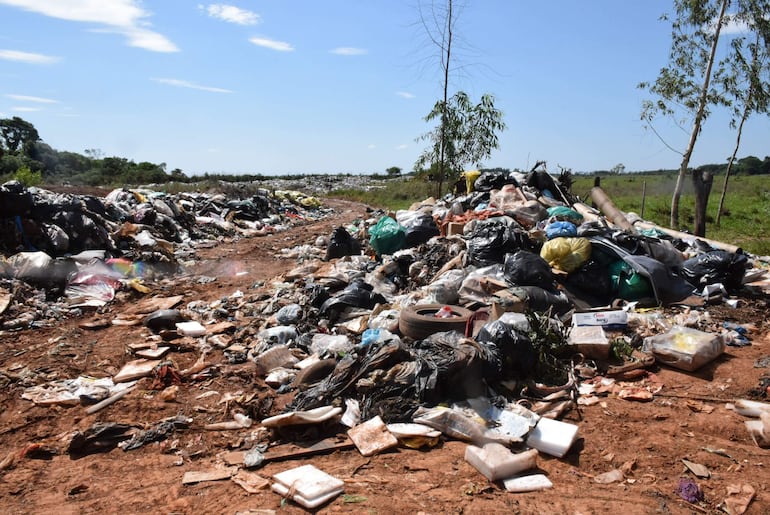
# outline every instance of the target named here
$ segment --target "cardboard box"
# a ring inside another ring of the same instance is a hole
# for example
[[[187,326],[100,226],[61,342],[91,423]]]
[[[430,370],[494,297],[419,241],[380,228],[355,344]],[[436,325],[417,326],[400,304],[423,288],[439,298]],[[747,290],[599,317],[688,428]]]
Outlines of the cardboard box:
[[[580,313],[573,314],[573,326],[601,326],[607,329],[621,329],[626,327],[628,320],[627,313],[622,310],[615,310],[611,311],[600,311]]]
[[[459,235],[463,235],[463,232],[465,224],[463,223],[451,222],[446,225],[446,235],[448,236]]]
[[[586,358],[597,359],[607,359],[609,356],[610,343],[605,334],[602,326],[576,326],[571,328],[568,340],[568,344],[572,346],[576,352],[583,354]]]

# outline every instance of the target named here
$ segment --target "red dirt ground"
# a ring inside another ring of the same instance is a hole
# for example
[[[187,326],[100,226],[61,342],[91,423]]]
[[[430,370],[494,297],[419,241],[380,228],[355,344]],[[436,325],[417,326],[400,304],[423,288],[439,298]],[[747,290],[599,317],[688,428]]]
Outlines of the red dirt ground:
[[[564,419],[579,426],[579,440],[562,460],[541,454],[537,465],[554,482],[553,490],[515,495],[488,481],[464,460],[465,443],[449,440],[426,452],[403,448],[366,458],[353,449],[268,464],[254,471],[264,478],[293,467],[309,463],[345,481],[345,493],[319,509],[318,513],[715,513],[733,485],[750,485],[756,493],[747,513],[770,513],[770,451],[758,448],[746,432],[743,417],[725,408],[726,401],[755,396],[758,384],[769,369],[755,368],[755,360],[770,354],[767,302],[754,299],[736,310],[719,306],[708,307],[713,319],[756,323],[751,347],[729,347],[722,357],[693,374],[666,368],[652,369],[663,387],[651,402],[634,402],[607,395],[601,403],[570,411]],[[305,510],[266,489],[251,494],[229,479],[183,486],[182,477],[187,471],[208,471],[220,465],[225,452],[241,447],[259,428],[205,432],[202,425],[229,419],[219,396],[197,398],[206,391],[257,393],[260,400],[274,396],[247,366],[223,367],[220,374],[204,381],[182,384],[175,402],[163,402],[145,378],[137,389],[112,405],[90,416],[83,407],[39,406],[21,398],[23,378],[18,377],[24,366],[49,378],[102,377],[113,374],[132,358],[125,345],[143,341],[149,332],[142,325],[89,330],[78,327],[93,313],[49,328],[0,335],[0,407],[0,504],[4,513],[235,513],[269,509],[279,513],[301,513]],[[328,235],[335,226],[365,216],[364,206],[334,200],[335,216],[261,238],[236,240],[199,251],[200,265],[190,272],[218,276],[216,283],[200,284],[190,275],[151,284],[153,293],[119,298],[101,317],[111,319],[147,296],[184,295],[184,304],[196,300],[211,301],[283,274],[297,263],[274,256],[279,249],[313,242],[318,235]],[[192,425],[164,441],[127,452],[118,448],[72,460],[66,451],[72,432],[89,428],[98,421],[148,425],[180,413],[193,419]],[[674,493],[680,477],[688,477],[682,458],[707,466],[712,477],[698,480],[706,501],[691,505]],[[595,476],[625,465],[626,481],[610,484],[597,484]],[[191,366],[199,356],[195,351],[171,354],[179,369]],[[266,412],[277,413],[288,399],[279,395],[271,406],[262,402]],[[234,262],[247,275],[226,275]],[[224,362],[219,349],[209,358],[216,363]]]

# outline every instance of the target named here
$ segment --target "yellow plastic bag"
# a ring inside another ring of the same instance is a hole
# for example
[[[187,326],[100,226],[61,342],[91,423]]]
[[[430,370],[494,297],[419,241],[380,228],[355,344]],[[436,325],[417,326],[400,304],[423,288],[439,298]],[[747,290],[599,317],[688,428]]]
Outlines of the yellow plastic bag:
[[[548,262],[550,266],[569,273],[574,271],[581,267],[591,257],[591,244],[589,240],[585,238],[557,237],[545,243],[542,248],[540,254],[543,259]]]

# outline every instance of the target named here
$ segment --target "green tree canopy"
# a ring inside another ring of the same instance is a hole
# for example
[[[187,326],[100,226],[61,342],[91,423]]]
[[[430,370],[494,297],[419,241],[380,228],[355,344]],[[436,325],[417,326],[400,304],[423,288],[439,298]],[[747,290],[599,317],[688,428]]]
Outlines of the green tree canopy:
[[[473,104],[467,94],[461,91],[454,95],[446,102],[437,101],[432,110],[424,119],[429,122],[438,120],[438,124],[433,130],[419,137],[416,141],[428,141],[431,145],[417,158],[415,169],[421,169],[441,162],[443,156],[444,174],[449,176],[459,173],[467,164],[480,165],[482,160],[489,158],[493,150],[499,147],[498,133],[507,127],[502,119],[503,113],[495,108],[493,95],[484,94],[478,104]],[[443,180],[445,176],[438,179]]]

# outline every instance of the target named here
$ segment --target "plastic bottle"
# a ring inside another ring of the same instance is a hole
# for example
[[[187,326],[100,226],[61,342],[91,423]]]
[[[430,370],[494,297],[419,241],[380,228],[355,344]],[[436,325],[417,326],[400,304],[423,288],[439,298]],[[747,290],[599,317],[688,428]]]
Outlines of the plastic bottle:
[[[434,315],[434,317],[439,318],[453,318],[454,316],[453,312],[449,306],[442,306]]]

